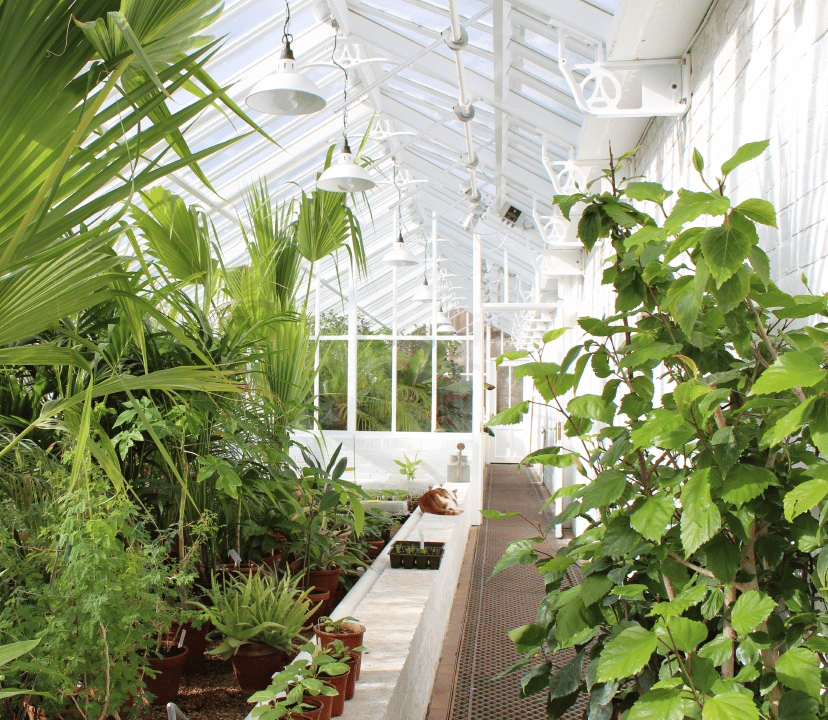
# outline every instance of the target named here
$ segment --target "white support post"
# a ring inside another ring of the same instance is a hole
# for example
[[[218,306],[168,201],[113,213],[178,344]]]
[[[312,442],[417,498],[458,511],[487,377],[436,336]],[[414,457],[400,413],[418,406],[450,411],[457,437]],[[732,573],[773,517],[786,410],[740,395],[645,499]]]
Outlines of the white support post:
[[[357,408],[357,306],[358,299],[357,294],[357,269],[355,264],[352,260],[349,269],[349,297],[348,320],[348,380],[347,403],[347,428],[349,432],[356,432]]]
[[[484,352],[482,277],[482,242],[480,236],[475,233],[472,238],[473,250],[473,332],[472,433],[477,439],[477,464],[474,480],[472,514],[471,523],[478,526],[482,520],[481,512],[483,500],[483,485],[485,474],[484,460],[485,456],[484,444],[486,436],[482,429],[483,421],[483,402],[484,376],[483,372]]]
[[[398,294],[397,290],[398,278],[398,269],[395,265],[392,269],[392,333],[394,338],[392,342],[391,385],[391,433],[397,432],[397,391],[398,387],[397,380],[398,344],[397,338],[398,332]],[[394,213],[393,220],[393,236],[396,240],[400,232],[399,221],[399,213]]]
[[[509,266],[509,255],[508,250],[504,250],[503,263],[504,285],[504,292],[503,303],[510,303],[510,289]]]
[[[431,271],[432,282],[431,286],[432,296],[431,309],[432,307],[431,320],[432,324],[430,334],[436,337],[431,342],[432,360],[431,385],[432,389],[431,398],[431,432],[435,432],[437,428],[438,384],[437,378],[438,346],[434,324],[436,320],[437,306],[437,213],[432,210],[432,242]],[[428,258],[424,258],[425,263]]]
[[[319,404],[320,382],[318,369],[320,364],[320,353],[321,349],[320,334],[321,297],[320,286],[320,273],[317,271],[314,281],[315,302],[314,305],[314,332],[316,340],[314,366],[317,370],[314,377],[314,404],[316,408],[314,411],[314,417],[318,420],[319,411],[318,410]]]

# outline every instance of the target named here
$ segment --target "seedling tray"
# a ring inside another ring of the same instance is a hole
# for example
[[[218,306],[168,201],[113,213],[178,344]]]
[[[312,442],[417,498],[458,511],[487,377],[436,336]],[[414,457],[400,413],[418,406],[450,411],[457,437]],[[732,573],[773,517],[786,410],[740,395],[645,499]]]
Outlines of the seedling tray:
[[[392,545],[389,556],[392,569],[439,569],[444,550],[444,542],[424,542],[425,555],[420,550],[420,543],[416,541],[398,541]],[[411,550],[418,551],[412,554]]]

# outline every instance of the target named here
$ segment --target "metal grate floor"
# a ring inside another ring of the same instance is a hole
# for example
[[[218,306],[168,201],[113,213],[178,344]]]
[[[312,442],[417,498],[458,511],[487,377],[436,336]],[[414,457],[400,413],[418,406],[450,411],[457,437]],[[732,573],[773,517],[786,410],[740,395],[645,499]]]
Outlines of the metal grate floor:
[[[520,659],[505,632],[536,620],[537,609],[545,593],[542,581],[534,566],[519,566],[506,569],[489,581],[492,570],[511,541],[531,536],[531,528],[521,516],[493,521],[483,518],[473,559],[471,587],[465,614],[453,690],[449,720],[502,720],[510,718],[546,720],[547,716],[542,696],[520,700],[520,678],[529,668],[498,679],[493,677]],[[536,518],[549,493],[525,470],[518,471],[516,465],[492,465],[488,468],[484,507],[504,512],[519,511],[529,518]],[[565,716],[566,720],[581,718],[589,698],[584,697]],[[559,668],[574,657],[574,651],[567,650],[554,654],[553,661]],[[553,549],[564,543],[553,538],[549,540]]]

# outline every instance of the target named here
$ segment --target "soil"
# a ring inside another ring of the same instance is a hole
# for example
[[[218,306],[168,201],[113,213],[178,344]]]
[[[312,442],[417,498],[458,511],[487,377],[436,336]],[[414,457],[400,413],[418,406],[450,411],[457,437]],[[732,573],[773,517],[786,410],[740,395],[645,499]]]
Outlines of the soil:
[[[205,666],[200,673],[183,676],[176,704],[190,720],[242,720],[255,705],[247,702],[248,694],[239,690],[230,660],[225,661],[217,656],[205,655]],[[152,706],[141,715],[142,720],[167,720],[166,708],[159,706]]]

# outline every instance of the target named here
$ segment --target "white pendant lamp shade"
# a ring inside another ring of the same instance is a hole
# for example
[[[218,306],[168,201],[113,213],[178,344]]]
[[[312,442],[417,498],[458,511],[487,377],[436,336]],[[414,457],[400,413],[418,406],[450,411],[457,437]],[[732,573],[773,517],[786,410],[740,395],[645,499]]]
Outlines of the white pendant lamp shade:
[[[432,291],[427,282],[424,278],[423,284],[415,292],[412,297],[412,301],[422,303],[428,303],[432,301]]]
[[[354,163],[350,148],[346,142],[343,146],[342,150],[327,169],[322,173],[317,183],[318,188],[332,192],[351,193],[368,191],[376,186],[365,168]]]
[[[269,75],[255,85],[246,100],[248,106],[257,111],[273,115],[296,116],[314,113],[324,109],[327,103],[316,84],[296,71],[294,56],[288,41],[283,50],[275,73]]]
[[[452,324],[441,309],[437,314],[435,322],[437,333],[453,333],[455,330]]]
[[[412,266],[417,264],[417,260],[409,251],[405,249],[401,232],[399,238],[394,244],[394,248],[383,257],[383,263],[395,267],[399,267]]]

